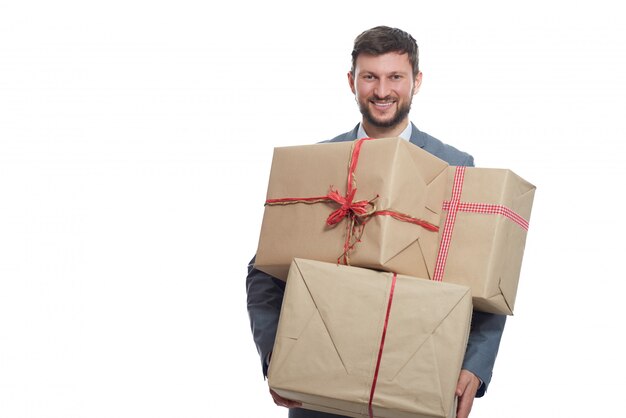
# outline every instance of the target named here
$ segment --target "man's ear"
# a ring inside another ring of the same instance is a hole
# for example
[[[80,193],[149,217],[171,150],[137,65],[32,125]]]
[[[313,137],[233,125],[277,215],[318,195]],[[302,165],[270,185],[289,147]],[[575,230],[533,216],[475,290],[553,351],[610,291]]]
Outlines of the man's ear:
[[[413,95],[417,94],[421,85],[422,79],[422,73],[423,72],[419,71],[414,80],[413,93]]]
[[[348,78],[349,85],[352,92],[352,93],[356,95],[355,83],[354,76],[350,70],[347,74]]]

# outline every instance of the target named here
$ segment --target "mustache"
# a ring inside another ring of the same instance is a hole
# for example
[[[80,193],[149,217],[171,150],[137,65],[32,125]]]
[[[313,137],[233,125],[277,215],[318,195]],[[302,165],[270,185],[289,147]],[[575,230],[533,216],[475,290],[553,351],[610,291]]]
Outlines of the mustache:
[[[384,101],[391,101],[396,100],[396,97],[389,95],[382,97],[375,95],[373,95],[368,98],[369,100]]]

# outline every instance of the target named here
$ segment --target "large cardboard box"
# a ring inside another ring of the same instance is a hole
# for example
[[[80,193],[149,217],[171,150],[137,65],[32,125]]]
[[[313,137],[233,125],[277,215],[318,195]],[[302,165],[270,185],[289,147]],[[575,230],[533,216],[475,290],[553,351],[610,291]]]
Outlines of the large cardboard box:
[[[438,233],[426,228],[439,225],[446,182],[448,164],[411,143],[399,138],[371,140],[275,148],[274,153],[255,267],[285,281],[291,260],[297,257],[383,270],[421,277],[432,277],[437,253]],[[353,202],[360,202],[353,211],[361,210],[370,214],[354,218],[352,210],[343,219],[339,213],[344,205],[326,197],[332,189],[336,191],[339,202],[353,191]],[[330,214],[337,224],[327,225]],[[354,155],[358,143],[361,147],[360,154]]]
[[[440,241],[436,269],[433,279],[470,286],[472,290],[474,308],[481,311],[507,315],[513,313],[535,188],[534,186],[510,170],[505,169],[449,167],[446,197],[439,233]]]
[[[370,405],[373,416],[383,418],[426,418],[455,416],[455,390],[468,338],[472,309],[470,289],[465,286],[420,279],[391,273],[296,258],[291,265],[268,375],[270,387],[283,397],[302,402],[305,408],[354,417],[369,417]]]

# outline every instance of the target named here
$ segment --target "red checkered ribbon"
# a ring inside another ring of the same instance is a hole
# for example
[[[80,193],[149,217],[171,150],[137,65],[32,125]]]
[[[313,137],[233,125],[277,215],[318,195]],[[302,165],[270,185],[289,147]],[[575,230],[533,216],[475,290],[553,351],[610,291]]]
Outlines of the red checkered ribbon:
[[[478,203],[458,202],[457,210],[461,212],[469,212],[501,215],[506,217],[516,223],[525,230],[528,230],[529,226],[529,222],[512,210],[504,206],[491,204]],[[443,205],[443,210],[449,210],[451,203],[447,200]]]
[[[374,203],[378,196],[370,200],[353,201],[357,190],[356,185],[355,172],[363,142],[374,138],[363,138],[353,142],[348,168],[348,174],[346,195],[342,196],[338,191],[331,186],[328,195],[304,198],[289,198],[267,199],[265,205],[283,205],[301,203],[307,204],[324,203],[336,203],[341,206],[332,212],[326,220],[326,225],[333,226],[339,223],[346,217],[349,221],[346,227],[346,238],[344,244],[344,250],[337,261],[347,265],[349,264],[348,254],[360,240],[365,225],[372,216],[390,216],[398,220],[415,224],[434,232],[438,232],[438,227],[426,221],[404,214],[390,210],[376,210]]]
[[[442,234],[442,238],[436,262],[435,270],[433,277],[433,281],[442,281],[453,231],[456,220],[456,216],[458,212],[469,212],[487,214],[495,214],[504,216],[517,224],[524,229],[528,230],[529,224],[527,220],[512,210],[502,205],[462,202],[460,200],[464,179],[465,167],[460,166],[456,167],[451,200],[443,202],[443,210],[448,211]]]
[[[397,274],[393,273],[386,313],[382,335],[374,374],[370,392],[370,396],[368,406],[369,417],[374,418],[372,404],[373,400],[378,376],[380,367],[386,334],[388,325],[393,297],[397,278]]]

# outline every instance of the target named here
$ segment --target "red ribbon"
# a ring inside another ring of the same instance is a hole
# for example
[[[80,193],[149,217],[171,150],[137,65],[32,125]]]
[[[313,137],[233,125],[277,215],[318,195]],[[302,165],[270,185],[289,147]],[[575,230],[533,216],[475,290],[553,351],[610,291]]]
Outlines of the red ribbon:
[[[438,226],[432,224],[426,221],[409,216],[398,212],[386,210],[379,211],[375,211],[372,215],[381,216],[390,216],[396,219],[404,222],[408,222],[422,227],[430,231],[437,232],[439,230]]]
[[[470,212],[488,214],[496,214],[504,216],[517,224],[524,229],[528,230],[529,224],[527,220],[512,210],[502,205],[462,202],[460,200],[464,181],[465,167],[460,166],[456,167],[451,199],[443,203],[443,209],[448,211],[443,229],[441,242],[436,262],[435,270],[433,277],[433,281],[442,281],[453,231],[456,220],[456,216],[458,212]]]
[[[367,208],[371,202],[364,200],[353,202],[356,189],[349,191],[345,196],[341,196],[337,190],[331,188],[331,190],[327,196],[330,199],[341,205],[340,208],[332,212],[326,220],[326,225],[332,226],[340,222],[344,218],[350,215],[351,213],[357,216],[362,216],[367,214]]]
[[[431,231],[438,232],[438,227],[423,220],[415,218],[405,214],[389,210],[376,211],[373,203],[378,197],[368,200],[353,201],[357,191],[356,185],[355,172],[363,142],[374,138],[362,138],[353,142],[352,150],[348,166],[347,190],[344,197],[331,186],[328,195],[304,198],[291,198],[267,199],[265,204],[270,205],[304,203],[309,204],[328,202],[335,202],[341,206],[332,212],[326,220],[326,225],[333,226],[339,223],[345,218],[349,219],[346,229],[346,238],[344,242],[344,251],[336,261],[349,265],[348,254],[360,240],[365,225],[371,216],[391,216],[395,219],[421,226]]]
[[[374,374],[370,392],[370,396],[368,405],[369,417],[372,418],[374,417],[373,413],[372,404],[374,395],[381,362],[384,345],[388,324],[393,297],[397,278],[397,274],[393,273],[386,313],[382,335]]]

